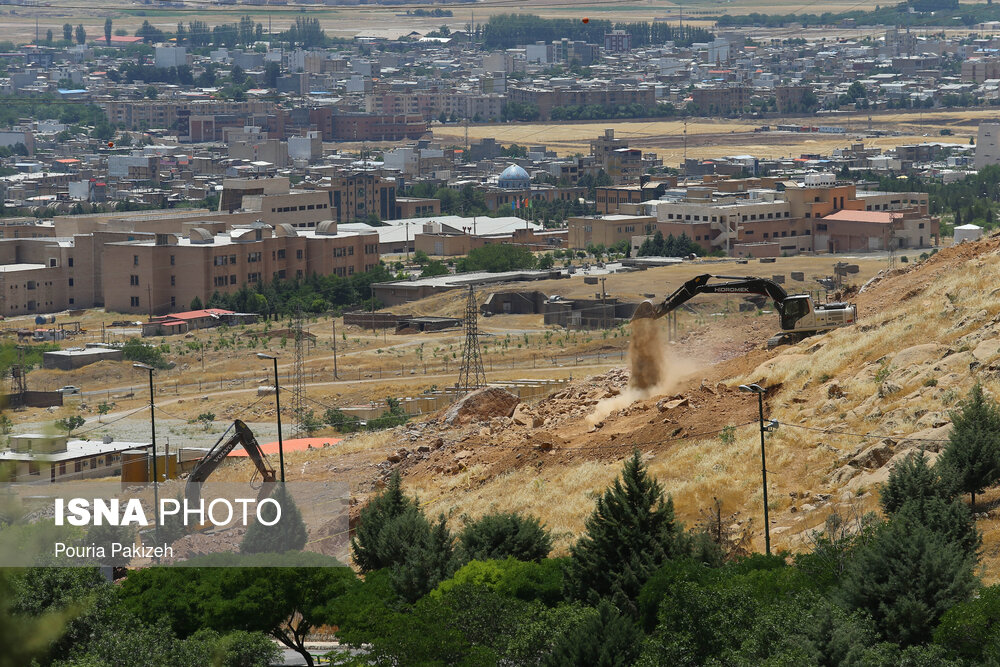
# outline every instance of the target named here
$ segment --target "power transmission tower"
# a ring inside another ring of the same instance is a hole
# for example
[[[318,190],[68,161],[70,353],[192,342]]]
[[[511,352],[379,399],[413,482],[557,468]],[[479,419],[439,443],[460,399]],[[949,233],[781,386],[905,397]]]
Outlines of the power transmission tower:
[[[469,288],[465,319],[466,336],[458,387],[463,394],[486,385],[486,378],[482,360],[478,336],[478,308],[473,288],[470,284]]]
[[[304,339],[303,316],[302,311],[299,307],[296,311],[293,329],[294,341],[294,354],[292,400],[292,407],[296,422],[295,431],[300,437],[306,430],[303,423],[305,404],[304,375]]]

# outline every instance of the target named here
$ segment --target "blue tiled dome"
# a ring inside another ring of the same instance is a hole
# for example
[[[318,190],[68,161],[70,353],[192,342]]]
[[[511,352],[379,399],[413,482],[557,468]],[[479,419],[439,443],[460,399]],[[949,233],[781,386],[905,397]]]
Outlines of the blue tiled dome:
[[[530,178],[527,172],[519,166],[511,164],[499,175],[498,184],[499,188],[516,189],[526,189],[530,188]]]

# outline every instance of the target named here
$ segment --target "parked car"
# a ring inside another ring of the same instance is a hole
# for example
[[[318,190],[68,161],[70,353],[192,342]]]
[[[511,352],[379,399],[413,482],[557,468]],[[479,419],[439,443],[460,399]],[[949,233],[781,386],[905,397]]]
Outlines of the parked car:
[[[81,392],[80,388],[72,385],[62,386],[58,391],[63,394],[80,394]]]

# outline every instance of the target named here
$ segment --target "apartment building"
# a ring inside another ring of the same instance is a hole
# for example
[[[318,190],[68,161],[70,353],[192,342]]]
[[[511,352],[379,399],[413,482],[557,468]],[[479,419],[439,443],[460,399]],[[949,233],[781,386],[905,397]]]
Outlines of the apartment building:
[[[255,115],[268,115],[274,113],[275,106],[273,102],[253,100],[245,101],[205,100],[176,101],[172,100],[133,100],[125,101],[113,100],[105,103],[104,108],[109,122],[130,129],[159,128],[174,128],[179,126],[178,120],[186,127],[187,121],[191,116],[204,116],[227,115],[238,116],[242,119]],[[244,125],[253,125],[253,122],[243,122]]]
[[[191,228],[187,235],[157,234],[154,239],[107,244],[104,251],[106,275],[104,293],[105,308],[112,312],[162,314],[186,308],[196,296],[205,304],[214,292],[233,293],[245,285],[253,286],[265,280],[303,278],[311,274],[348,276],[374,268],[379,263],[378,234],[345,232],[338,234],[336,222],[326,221],[314,229],[300,230],[284,223],[273,228],[266,225],[251,225],[214,233],[202,228]]]
[[[320,185],[320,192],[324,192],[329,196],[332,213],[326,219],[333,219],[339,222],[347,222],[364,219],[374,212],[382,220],[397,218],[396,191],[395,182],[376,174],[363,172],[324,178]]]
[[[657,228],[657,219],[653,216],[609,215],[602,217],[573,217],[568,219],[568,247],[572,249],[584,249],[590,245],[602,244],[606,247],[614,246],[622,241],[632,242],[632,236],[654,234]]]
[[[579,84],[549,88],[543,88],[535,86],[512,86],[508,88],[508,101],[537,106],[539,113],[539,120],[550,120],[553,109],[564,106],[584,106],[595,105],[603,107],[636,104],[651,108],[656,105],[655,90],[651,87],[628,86],[621,84],[610,84],[602,82],[589,85]]]
[[[692,90],[692,103],[700,113],[727,115],[743,113],[749,107],[752,89],[746,86],[738,85],[726,85],[728,86],[697,87]]]

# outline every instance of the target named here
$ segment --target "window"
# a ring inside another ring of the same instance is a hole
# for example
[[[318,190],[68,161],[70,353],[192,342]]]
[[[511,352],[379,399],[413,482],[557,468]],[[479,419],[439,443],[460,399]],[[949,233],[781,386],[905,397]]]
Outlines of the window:
[[[175,255],[170,255],[170,265],[175,265]]]
[[[133,307],[137,307],[141,304],[140,303],[139,297],[135,296],[131,296],[133,297],[130,297],[130,306]]]
[[[351,247],[348,247],[348,254],[349,256],[353,256],[354,254],[354,250],[353,246],[349,246]]]
[[[260,278],[261,274],[258,272],[253,273],[248,273],[248,283],[255,283],[260,282]]]
[[[229,263],[235,265],[236,263],[236,255],[230,255],[229,258]]]
[[[172,287],[176,285],[176,277],[175,275],[171,275],[170,278],[170,284]]]
[[[133,286],[138,286],[139,284],[139,276],[134,274],[130,276],[130,285]]]
[[[133,260],[133,264],[134,266],[138,266],[139,264],[139,257],[138,255],[134,255]]]
[[[28,281],[26,284],[26,289],[31,290],[37,289],[36,288],[36,282],[34,281]]]
[[[176,298],[175,296],[171,296],[170,300],[170,304],[171,308],[174,308],[176,305]]]
[[[74,280],[73,278],[69,278],[68,281],[68,285],[69,287],[73,287],[74,285]]]
[[[279,249],[277,252],[277,259],[285,259],[285,249]]]
[[[75,299],[71,297],[71,298],[68,299],[68,303],[71,305],[74,305],[75,303]]]
[[[806,212],[805,215],[806,218],[811,218],[811,214],[810,212]]]
[[[237,278],[235,274],[231,274],[229,278],[229,284],[234,285],[237,283]]]
[[[297,249],[296,252],[296,259],[300,259],[299,260],[303,259],[303,250],[301,249]]]
[[[50,258],[49,261],[49,267],[56,267],[57,265],[57,260],[54,258]]]
[[[74,261],[73,257],[68,257],[67,262],[68,267],[73,267],[74,265]]]
[[[303,272],[300,268],[299,270],[296,270],[296,277],[298,278],[302,278],[303,276]]]
[[[769,233],[768,232],[764,232],[763,234],[763,238],[767,238],[769,237]]]
[[[827,230],[827,224],[825,223],[817,223],[816,226],[817,230],[819,230],[823,231]]]
[[[925,225],[925,223],[919,223],[918,226],[919,229],[924,229]]]

